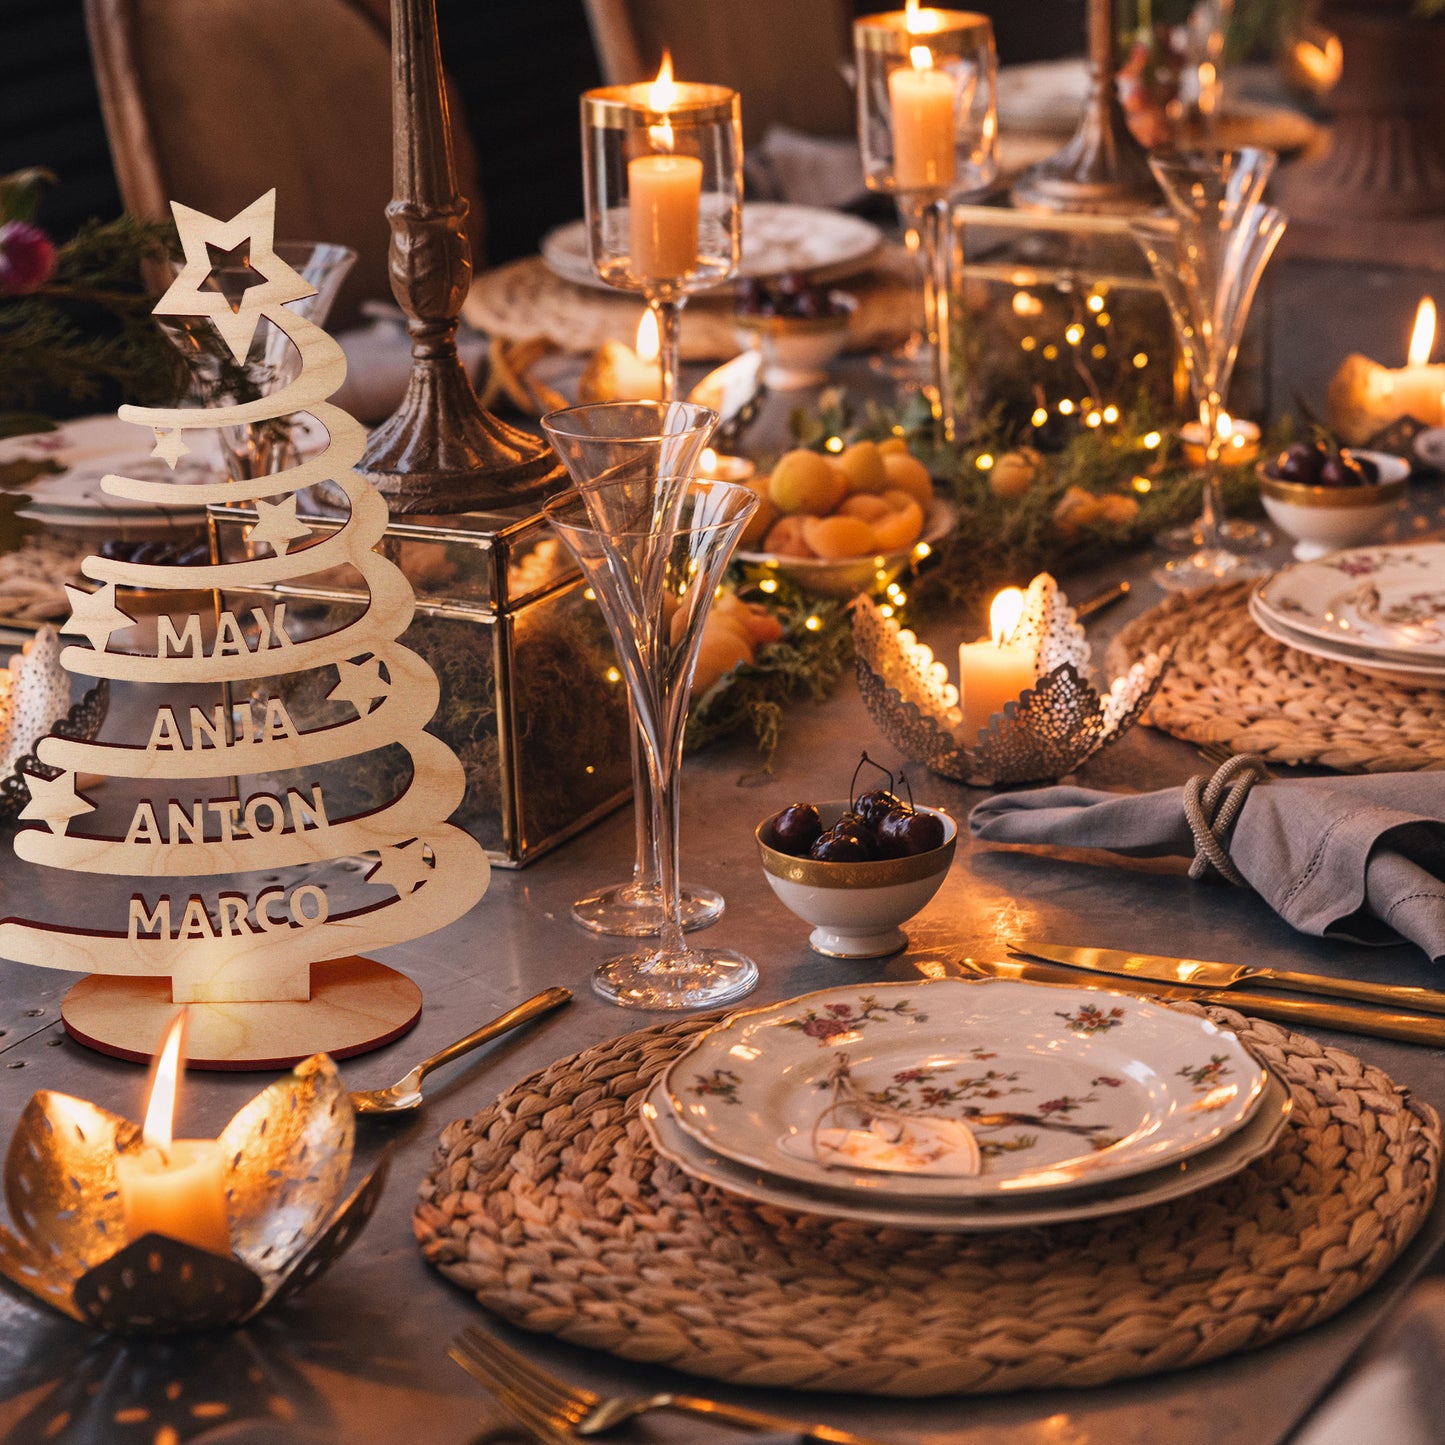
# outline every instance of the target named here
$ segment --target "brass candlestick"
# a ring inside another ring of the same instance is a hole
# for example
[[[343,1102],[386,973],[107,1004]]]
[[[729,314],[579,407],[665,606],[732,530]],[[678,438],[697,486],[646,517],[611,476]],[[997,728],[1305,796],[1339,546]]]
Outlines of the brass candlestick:
[[[1089,99],[1074,136],[1059,152],[1027,170],[1012,188],[1012,200],[1019,207],[1068,212],[1110,212],[1149,209],[1160,202],[1159,190],[1149,170],[1146,153],[1129,130],[1116,90],[1117,0],[1089,0],[1088,33],[1091,88]]]
[[[567,486],[566,474],[544,441],[501,422],[480,407],[457,351],[456,331],[472,270],[465,225],[468,205],[457,184],[441,61],[434,0],[392,0],[393,57],[394,197],[386,211],[391,229],[390,271],[393,294],[407,316],[414,358],[407,392],[398,410],[373,434],[359,468],[383,493],[393,514],[440,514],[505,507],[539,500]]]

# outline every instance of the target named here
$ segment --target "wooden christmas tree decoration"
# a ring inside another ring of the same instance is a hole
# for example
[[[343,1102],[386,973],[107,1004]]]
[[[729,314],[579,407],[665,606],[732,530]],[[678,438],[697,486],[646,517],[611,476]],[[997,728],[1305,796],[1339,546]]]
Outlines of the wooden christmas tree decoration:
[[[73,1035],[107,1052],[143,1060],[176,1002],[191,1003],[191,1065],[227,1068],[271,1067],[324,1051],[340,1056],[388,1042],[416,1021],[421,995],[409,979],[353,952],[417,938],[464,914],[485,893],[490,869],[482,847],[446,819],[463,800],[463,767],[443,743],[423,730],[439,704],[438,682],[428,666],[398,640],[413,616],[414,594],[402,571],[375,550],[389,519],[384,499],[355,470],[367,437],[353,417],[326,402],[345,379],[345,355],[323,330],[284,308],[313,289],[273,253],[274,191],[227,223],[175,204],[185,267],[154,309],[157,315],[208,316],[239,363],[262,319],[280,328],[301,354],[301,372],[278,392],[247,403],[200,408],[120,408],[120,419],[153,429],[156,454],[173,465],[187,450],[185,433],[308,413],[330,434],[325,450],[289,470],[253,479],[188,486],[194,503],[254,502],[257,514],[248,560],[196,567],[153,566],[89,556],[81,569],[97,588],[67,587],[73,612],[61,632],[85,639],[61,653],[68,672],[146,687],[157,690],[149,737],[132,743],[45,739],[36,756],[61,776],[28,779],[31,795],[14,848],[23,860],[59,869],[136,877],[128,915],[114,931],[95,932],[12,919],[0,923],[0,953],[18,961],[94,973],[70,992],[61,1011]],[[279,601],[233,613],[160,615],[153,654],[110,650],[111,634],[130,627],[125,588],[238,591],[343,565],[356,569],[370,592],[361,615],[323,635],[301,637]],[[337,817],[318,781],[249,789],[247,779],[351,759],[394,743],[408,750],[413,774],[402,795],[359,816]],[[248,876],[356,855],[372,858],[365,905],[335,916],[320,886],[247,888]],[[159,785],[136,802],[125,837],[92,836],[84,826],[95,806],[76,785],[83,772]],[[300,731],[281,698],[260,682],[316,669],[335,673],[328,695],[340,720]],[[184,683],[247,684],[254,725],[234,733],[223,709],[181,705],[162,690]],[[312,533],[295,509],[299,490],[326,481],[347,495],[351,514],[341,530],[297,551]],[[109,475],[104,490],[135,501],[175,505],[173,485]],[[206,285],[212,269],[243,247],[253,276],[239,297]]]

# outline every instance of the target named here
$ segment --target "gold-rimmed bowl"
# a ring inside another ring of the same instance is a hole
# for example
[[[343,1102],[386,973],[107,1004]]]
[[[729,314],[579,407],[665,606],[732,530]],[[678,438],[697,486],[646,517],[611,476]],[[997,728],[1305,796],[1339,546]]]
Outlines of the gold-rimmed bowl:
[[[829,862],[791,855],[778,849],[773,829],[777,813],[762,821],[755,830],[760,859],[769,886],[789,910],[813,927],[808,941],[814,951],[829,957],[863,959],[889,956],[903,950],[909,942],[900,925],[921,911],[937,892],[954,859],[958,825],[945,811],[920,805],[917,811],[934,814],[943,822],[945,837],[942,846],[917,855],[864,862]],[[850,808],[847,800],[817,805],[824,828],[831,827]]]
[[[1379,482],[1347,487],[1329,487],[1285,480],[1275,475],[1273,459],[1257,467],[1262,501],[1270,520],[1295,541],[1293,555],[1299,561],[1312,561],[1338,550],[1367,543],[1374,539],[1396,511],[1408,485],[1410,467],[1407,461],[1388,453],[1351,449],[1350,456],[1375,463],[1379,473]]]

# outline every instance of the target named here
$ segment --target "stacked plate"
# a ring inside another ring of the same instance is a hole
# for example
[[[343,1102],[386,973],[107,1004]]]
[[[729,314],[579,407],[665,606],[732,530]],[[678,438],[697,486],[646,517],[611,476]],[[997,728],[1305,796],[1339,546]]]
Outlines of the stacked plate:
[[[995,980],[937,980],[832,989],[732,1015],[700,1038],[661,1075],[644,1100],[642,1114],[658,1153],[689,1175],[753,1201],[824,1216],[927,1231],[970,1232],[1051,1224],[1125,1212],[1173,1199],[1229,1177],[1272,1148],[1291,1110],[1288,1092],[1227,1031],[1132,995]],[[946,1145],[961,1133],[975,1140],[982,1165],[972,1174]]]
[[[1250,599],[1250,613],[1263,631],[1280,642],[1311,655],[1336,661],[1382,679],[1414,687],[1445,688],[1445,543],[1420,543],[1360,548],[1339,552],[1315,561],[1290,565],[1260,584]]]

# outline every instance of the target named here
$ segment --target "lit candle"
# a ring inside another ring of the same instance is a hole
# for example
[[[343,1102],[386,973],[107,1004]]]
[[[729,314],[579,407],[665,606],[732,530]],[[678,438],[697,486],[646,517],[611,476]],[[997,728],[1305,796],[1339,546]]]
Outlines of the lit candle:
[[[699,460],[699,474],[703,479],[740,483],[748,481],[756,475],[756,465],[749,459],[734,455],[720,454],[710,447],[704,449]]]
[[[1260,453],[1261,429],[1257,424],[1247,420],[1231,418],[1228,413],[1220,412],[1217,425],[1221,441],[1220,460],[1224,466],[1242,466],[1256,461]],[[1194,421],[1181,426],[1180,435],[1184,457],[1191,466],[1202,467],[1205,463],[1205,429],[1202,421]]]
[[[889,72],[888,83],[894,155],[894,181],[899,190],[946,190],[957,178],[955,143],[955,89],[952,76],[934,67],[934,56],[927,44],[910,47],[911,67],[899,67]]]
[[[1404,368],[1392,370],[1356,353],[1347,357],[1331,381],[1327,395],[1328,422],[1348,445],[1362,446],[1388,425],[1406,416],[1426,426],[1445,425],[1445,365],[1428,363],[1436,334],[1437,313],[1434,299],[1425,296],[1419,304]]]
[[[699,158],[674,154],[674,129],[665,114],[676,102],[670,54],[665,51],[659,73],[648,93],[649,109],[663,114],[662,122],[647,129],[655,153],[634,158],[628,162],[630,237],[629,270],[638,279],[676,280],[696,268],[698,257],[698,234],[703,165]]]
[[[1011,641],[1024,607],[1024,594],[1019,588],[1006,588],[994,598],[990,610],[991,638],[960,646],[960,705],[963,715],[963,738],[970,744],[992,716],[1036,682],[1034,650]]]
[[[128,1240],[134,1241],[149,1233],[159,1234],[226,1257],[232,1255],[224,1185],[224,1161],[219,1140],[176,1140],[172,1138],[184,1019],[182,1012],[169,1029],[157,1060],[143,1129],[144,1149],[116,1157],[117,1178]]]

